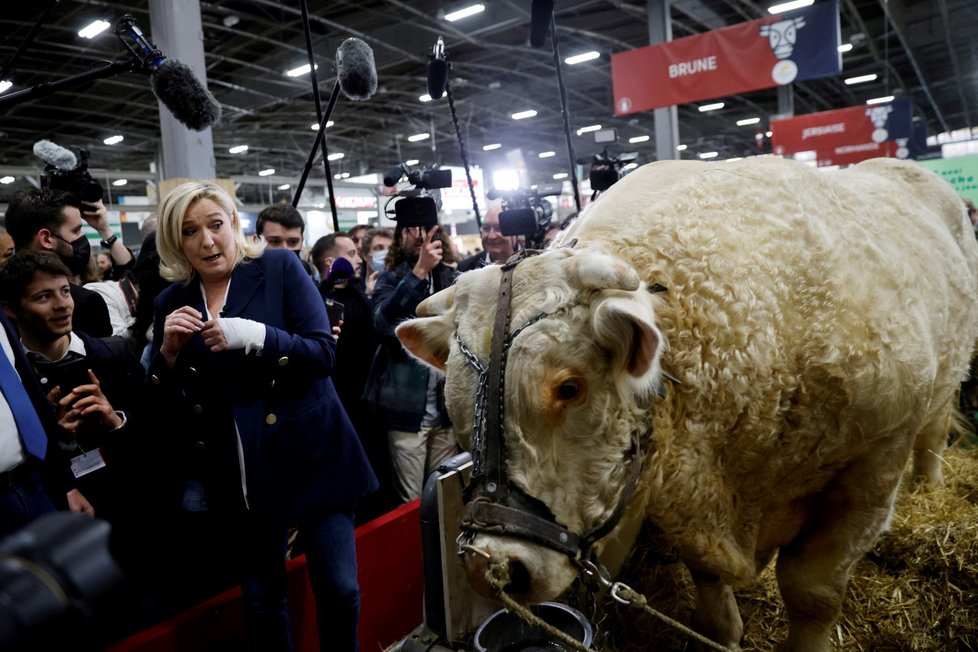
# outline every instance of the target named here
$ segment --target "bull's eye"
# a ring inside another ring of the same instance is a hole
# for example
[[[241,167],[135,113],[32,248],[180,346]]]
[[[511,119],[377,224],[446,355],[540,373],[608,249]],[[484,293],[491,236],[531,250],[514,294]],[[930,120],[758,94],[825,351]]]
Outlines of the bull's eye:
[[[581,382],[576,379],[568,379],[560,384],[557,389],[557,397],[563,401],[572,401],[580,395],[581,389]]]

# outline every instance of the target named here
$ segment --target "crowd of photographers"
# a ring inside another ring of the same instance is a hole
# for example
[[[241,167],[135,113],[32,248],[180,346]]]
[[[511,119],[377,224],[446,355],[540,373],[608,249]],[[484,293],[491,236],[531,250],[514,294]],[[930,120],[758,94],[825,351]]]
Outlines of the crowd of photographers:
[[[408,357],[392,332],[429,295],[453,284],[460,272],[506,261],[521,245],[522,239],[501,234],[498,204],[490,207],[481,226],[483,250],[460,263],[437,223],[427,227],[400,220],[394,230],[362,227],[323,236],[304,252],[305,224],[300,212],[285,204],[269,206],[258,217],[255,234],[246,242],[234,203],[208,185],[176,207],[146,221],[136,256],[112,233],[104,205],[59,189],[27,190],[11,200],[0,237],[0,348],[0,540],[54,510],[69,510],[106,519],[112,524],[111,551],[129,580],[110,621],[101,623],[99,642],[117,638],[186,607],[242,579],[256,623],[284,608],[266,605],[269,580],[249,594],[249,561],[234,538],[256,539],[255,529],[242,529],[237,507],[260,498],[259,482],[288,483],[287,478],[261,478],[248,461],[251,425],[240,418],[241,371],[271,348],[269,331],[279,331],[292,350],[271,362],[265,394],[291,393],[320,375],[341,406],[364,460],[370,460],[358,495],[328,509],[364,522],[420,495],[425,475],[457,452],[456,436],[445,411],[442,379]],[[354,624],[358,607],[354,563],[349,556],[324,568],[350,568],[351,577],[313,580],[318,603],[345,591]],[[269,284],[272,271],[284,265],[275,249],[290,250],[303,273],[255,299],[241,288]],[[341,539],[352,545],[352,526],[340,534],[330,525],[328,545],[300,535],[291,553],[333,550]],[[232,315],[241,294],[247,306],[271,301],[285,317]],[[267,396],[263,429],[274,428],[293,396],[284,396],[273,408]],[[307,368],[302,341],[326,352],[329,363],[320,370]],[[101,235],[101,250],[94,258],[83,230],[85,222]],[[307,286],[321,302],[290,308]],[[325,343],[310,324],[319,320],[329,324]],[[252,640],[275,640],[274,628],[251,634]],[[174,276],[174,256],[187,263],[183,276]],[[297,381],[287,376],[288,365],[303,365]],[[275,454],[266,441],[258,459]],[[230,461],[239,471],[214,470]],[[209,278],[218,279],[218,293],[210,292]],[[239,269],[257,277],[239,282]],[[221,475],[223,484],[207,485],[213,475]],[[315,504],[332,505],[326,494]]]

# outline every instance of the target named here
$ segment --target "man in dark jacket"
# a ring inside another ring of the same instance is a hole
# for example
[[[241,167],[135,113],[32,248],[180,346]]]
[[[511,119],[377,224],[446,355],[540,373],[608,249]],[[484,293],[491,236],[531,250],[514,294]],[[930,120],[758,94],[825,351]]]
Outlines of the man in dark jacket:
[[[107,337],[113,334],[107,306],[101,296],[80,286],[81,277],[89,263],[91,255],[87,236],[81,231],[85,220],[102,235],[101,245],[110,255],[119,276],[131,267],[134,261],[132,254],[112,231],[108,221],[108,214],[102,202],[78,202],[71,194],[58,190],[29,189],[17,194],[10,203],[5,217],[7,229],[14,240],[16,250],[47,251],[56,254],[70,271],[70,289],[74,304],[74,329],[95,337]]]
[[[372,299],[374,327],[384,337],[370,371],[364,396],[386,424],[394,474],[394,487],[401,501],[406,502],[420,495],[425,478],[439,464],[457,452],[457,439],[445,409],[443,380],[409,357],[393,334],[395,326],[405,319],[415,317],[418,304],[432,294],[452,285],[458,275],[450,249],[442,246],[437,225],[427,230],[417,226],[403,227],[396,227],[394,243],[387,258],[387,270],[378,277]]]

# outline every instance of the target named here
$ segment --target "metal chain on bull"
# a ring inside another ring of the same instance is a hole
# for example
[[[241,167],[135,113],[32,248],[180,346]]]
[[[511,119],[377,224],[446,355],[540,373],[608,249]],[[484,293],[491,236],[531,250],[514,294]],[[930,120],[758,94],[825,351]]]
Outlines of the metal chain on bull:
[[[505,588],[511,583],[508,560],[498,555],[492,555],[481,549],[468,545],[463,545],[465,551],[484,557],[488,561],[485,577],[497,598],[511,611],[533,626],[539,628],[579,652],[594,652],[579,641],[545,622],[506,593]],[[591,561],[583,561],[582,565],[583,571],[589,578],[610,591],[611,597],[621,604],[641,609],[710,649],[729,652],[729,648],[710,639],[651,607],[646,597],[622,582],[612,582],[603,568]]]

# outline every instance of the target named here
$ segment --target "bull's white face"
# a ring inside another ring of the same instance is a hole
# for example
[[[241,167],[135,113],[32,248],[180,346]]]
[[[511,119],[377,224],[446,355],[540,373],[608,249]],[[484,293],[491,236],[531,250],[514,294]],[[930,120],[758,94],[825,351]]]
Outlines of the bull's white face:
[[[634,434],[648,419],[648,398],[658,385],[661,335],[655,326],[651,297],[633,270],[617,260],[593,250],[554,250],[522,262],[514,272],[510,333],[541,313],[549,315],[528,327],[514,339],[508,357],[505,380],[505,442],[507,475],[514,484],[548,506],[559,522],[580,535],[605,521],[617,505],[629,468],[627,454]],[[396,332],[409,352],[446,373],[446,403],[462,444],[470,450],[478,375],[460,351],[455,335],[486,365],[489,361],[493,320],[501,274],[500,267],[488,267],[461,275],[455,286],[426,300],[418,313],[431,316],[404,322]],[[530,602],[553,598],[569,585],[578,571],[567,557],[528,541],[480,534],[472,543],[475,547],[509,558],[513,582],[508,590],[516,597]],[[472,554],[466,561],[472,583],[484,589],[483,558]]]

